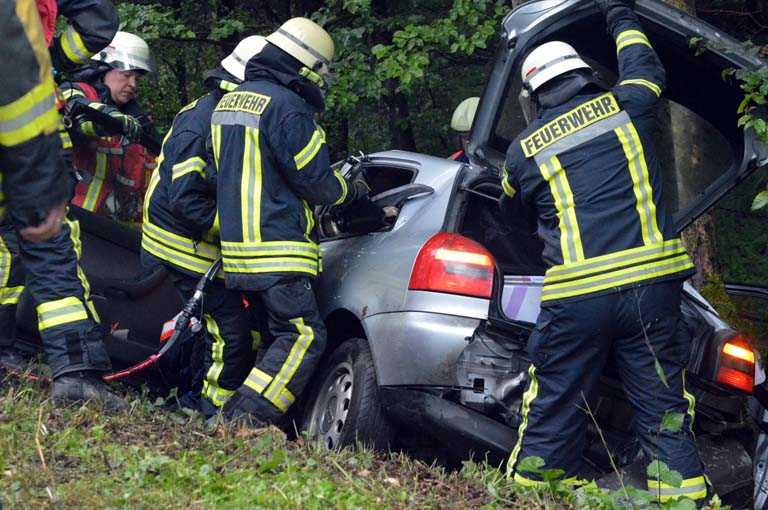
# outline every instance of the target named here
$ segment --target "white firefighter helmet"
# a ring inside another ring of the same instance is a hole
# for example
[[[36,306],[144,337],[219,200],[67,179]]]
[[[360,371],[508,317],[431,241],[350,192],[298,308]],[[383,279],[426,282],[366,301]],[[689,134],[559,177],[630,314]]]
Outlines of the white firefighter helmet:
[[[335,49],[334,43],[331,37],[324,29],[314,22],[306,18],[296,17],[285,22],[273,33],[267,36],[266,40],[294,58],[303,64],[310,73],[301,73],[315,82],[325,80],[330,74],[330,63],[333,58]]]
[[[480,99],[479,97],[471,97],[462,101],[456,108],[453,113],[451,121],[451,129],[460,133],[469,132],[471,129],[474,118]]]
[[[523,84],[532,92],[536,90],[542,85],[556,77],[573,70],[583,68],[592,69],[589,65],[583,60],[572,46],[560,41],[552,41],[543,44],[534,49],[524,60],[521,70]]]
[[[152,72],[154,69],[154,64],[152,56],[147,43],[139,36],[126,32],[118,31],[108,46],[92,57],[93,60],[100,61],[110,65],[113,69],[124,70],[131,70],[143,72]]]
[[[245,38],[239,42],[232,52],[220,62],[222,67],[228,72],[237,78],[242,82],[245,78],[245,69],[248,61],[262,50],[266,44],[266,38],[258,35],[254,35]]]

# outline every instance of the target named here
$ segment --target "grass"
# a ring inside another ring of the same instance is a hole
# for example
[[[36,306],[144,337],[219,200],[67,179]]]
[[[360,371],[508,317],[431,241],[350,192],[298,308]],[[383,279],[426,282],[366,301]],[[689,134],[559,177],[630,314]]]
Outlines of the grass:
[[[0,383],[0,500],[5,508],[54,509],[127,508],[135,509],[274,508],[330,509],[336,508],[570,508],[572,504],[555,500],[556,496],[545,491],[518,493],[493,466],[468,463],[459,471],[451,472],[410,459],[405,454],[379,454],[363,449],[330,452],[305,441],[290,441],[276,428],[257,430],[227,427],[210,430],[198,417],[172,411],[137,394],[130,395],[131,411],[108,417],[91,405],[54,409],[47,398],[47,389],[39,384],[7,379]]]

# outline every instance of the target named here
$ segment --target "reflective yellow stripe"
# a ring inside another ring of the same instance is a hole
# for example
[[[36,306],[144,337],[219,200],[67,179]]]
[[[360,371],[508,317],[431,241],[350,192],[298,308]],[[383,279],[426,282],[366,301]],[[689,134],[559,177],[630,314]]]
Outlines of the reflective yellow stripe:
[[[212,244],[187,238],[162,228],[151,222],[145,222],[143,226],[143,233],[147,235],[157,242],[164,244],[173,249],[211,262],[218,258],[220,252],[218,247]]]
[[[325,142],[325,135],[322,129],[318,128],[315,129],[309,142],[294,158],[297,170],[300,170],[310,163],[318,153]]]
[[[682,255],[669,259],[647,263],[620,270],[610,272],[597,276],[579,279],[574,281],[550,285],[545,284],[542,290],[542,301],[588,294],[608,289],[683,272],[693,268],[693,264],[687,254],[683,253]]]
[[[302,256],[312,258],[317,258],[320,249],[318,245],[314,242],[288,241],[265,241],[254,243],[225,242],[220,243],[222,244],[222,254],[231,257],[242,257],[283,256]]]
[[[299,334],[294,343],[285,361],[264,395],[264,396],[284,412],[290,404],[290,402],[284,409],[276,403],[281,401],[280,396],[284,395],[284,391],[298,369],[307,351],[311,345],[315,337],[314,330],[304,322],[303,318],[296,318],[289,321],[296,327]]]
[[[555,266],[546,271],[545,286],[561,281],[608,271],[619,268],[636,265],[651,260],[657,260],[684,253],[685,248],[679,238],[648,246],[643,246],[586,259],[579,263]]]
[[[560,240],[564,263],[570,263],[584,260],[584,255],[579,228],[576,217],[574,197],[564,171],[557,156],[553,156],[550,161],[542,164],[540,170],[545,181],[549,182],[559,220]]]
[[[85,93],[76,88],[67,88],[62,90],[61,89],[61,94],[64,100],[68,100],[74,97],[85,97]]]
[[[57,131],[60,120],[55,104],[54,83],[52,77],[47,77],[44,81],[34,87],[21,97],[10,103],[0,106],[0,145],[9,146],[17,145],[32,139],[42,134],[50,134]]]
[[[638,85],[643,86],[649,89],[658,97],[661,95],[661,88],[656,84],[647,80],[641,79],[627,79],[629,80],[624,80],[619,83],[620,86],[627,85]]]
[[[96,151],[95,158],[95,173],[92,177],[91,181],[88,185],[87,192],[82,207],[87,210],[93,212],[96,210],[99,196],[103,187],[107,172],[107,155]]]
[[[695,396],[687,391],[685,381],[685,377],[686,371],[684,368],[682,371],[682,375],[683,395],[688,403],[687,413],[690,418],[689,430],[693,434],[693,426],[695,418],[695,409],[696,401]]]
[[[523,476],[516,472],[513,479],[515,483],[525,487],[549,487],[551,483],[532,479]],[[598,488],[595,482],[577,478],[576,476],[563,479],[559,479],[557,483],[575,488],[588,486]]]
[[[4,239],[0,235],[0,287],[7,288],[10,277],[12,266],[12,255],[6,244]]]
[[[685,497],[696,500],[705,498],[707,493],[706,484],[704,475],[685,479],[684,478],[680,487],[674,487],[658,480],[652,479],[647,479],[648,489],[654,497],[664,502]]]
[[[226,344],[224,339],[220,332],[220,328],[214,318],[210,314],[205,314],[204,318],[206,325],[206,329],[213,339],[211,348],[212,364],[207,372],[204,381],[203,394],[216,406],[221,408],[236,391],[223,388],[218,385],[218,380],[224,367],[224,351]]]
[[[636,200],[636,209],[640,218],[643,241],[646,246],[657,244],[663,241],[656,219],[656,208],[653,198],[653,191],[650,184],[650,178],[643,147],[639,135],[632,122],[630,122],[624,126],[617,128],[615,132],[623,148],[633,182],[633,189]]]
[[[342,192],[339,198],[335,201],[333,205],[339,205],[343,203],[347,199],[348,193],[348,185],[346,180],[342,174],[338,171],[334,169],[334,175],[338,181],[341,187]]]
[[[205,160],[200,157],[195,156],[172,166],[172,182],[187,174],[192,172],[196,172],[203,176],[205,175],[203,171],[206,166]]]
[[[243,167],[241,185],[241,214],[243,233],[243,241],[250,242],[259,241],[261,237],[260,226],[260,217],[262,182],[262,168],[258,128],[245,127],[245,139],[243,155]]]
[[[142,237],[142,248],[156,257],[178,267],[191,271],[195,273],[204,274],[210,266],[210,262],[206,260],[202,260],[193,256],[174,250],[163,245],[154,240],[145,233]]]
[[[507,476],[511,478],[522,446],[523,437],[528,424],[528,418],[531,406],[538,393],[538,382],[535,374],[536,368],[532,363],[528,368],[529,380],[529,385],[523,396],[521,404],[521,413],[522,419],[518,431],[518,436],[517,441],[510,455],[510,458],[507,464]]]
[[[223,265],[225,272],[245,273],[254,274],[281,272],[295,272],[306,273],[315,276],[318,274],[318,262],[302,258],[276,257],[266,257],[262,259],[250,260],[245,260],[231,259],[225,257],[223,261]]]
[[[215,125],[211,125],[211,129],[212,145],[214,154],[214,158],[215,164],[218,169],[219,165],[220,156],[221,132],[221,125],[217,125],[213,124]]]
[[[67,58],[72,62],[76,64],[82,64],[89,59],[92,54],[85,46],[81,36],[72,25],[69,25],[65,33],[61,38],[61,46]]]
[[[508,180],[509,176],[508,169],[505,163],[502,170],[502,174],[501,185],[504,193],[511,198],[516,194],[515,187],[511,186]]]
[[[40,331],[53,327],[79,321],[88,320],[88,314],[82,302],[78,299],[74,297],[68,297],[54,301],[43,303],[37,306],[38,322]]]
[[[80,235],[80,227],[79,222],[65,219],[65,223],[69,230],[70,239],[72,243],[76,255],[77,265],[77,275],[83,289],[83,298],[93,319],[96,323],[100,323],[100,318],[94,305],[90,297],[90,285],[80,264],[80,260],[82,256],[82,245]]]
[[[257,368],[254,366],[244,382],[245,385],[259,394],[262,394],[264,390],[272,381],[273,377]]]
[[[24,286],[19,286],[15,287],[6,287],[0,288],[0,306],[13,305],[17,304],[25,288]]]
[[[634,44],[642,44],[650,48],[651,45],[646,35],[642,32],[638,30],[627,30],[619,34],[616,39],[617,49],[617,55],[623,49]]]

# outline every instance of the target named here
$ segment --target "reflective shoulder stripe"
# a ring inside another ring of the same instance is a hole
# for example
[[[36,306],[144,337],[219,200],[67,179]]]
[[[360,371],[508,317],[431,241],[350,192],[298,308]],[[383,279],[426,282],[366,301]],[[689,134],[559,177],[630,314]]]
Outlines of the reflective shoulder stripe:
[[[295,163],[298,171],[302,169],[310,163],[318,153],[325,142],[325,136],[324,132],[321,128],[317,127],[308,143],[299,153],[294,156]]]
[[[619,114],[621,110],[613,94],[609,92],[579,104],[571,110],[560,115],[521,140],[520,144],[524,154],[527,158],[531,158],[560,140],[586,128],[608,117]]]
[[[260,115],[256,115],[251,113],[240,111],[216,111],[212,114],[211,123],[215,125],[240,125],[258,129],[260,124]]]
[[[196,172],[203,176],[206,163],[204,159],[198,156],[194,156],[182,162],[173,165],[172,170],[172,182],[192,172]]]
[[[235,83],[224,80],[221,80],[219,84],[219,88],[223,90],[231,92],[232,91],[236,90],[239,85]]]
[[[192,109],[196,106],[200,99],[201,98],[198,98],[193,101],[185,106],[177,112],[177,116],[182,113]]]
[[[333,171],[335,177],[339,183],[342,191],[339,197],[333,204],[334,206],[344,203],[347,198],[348,194],[348,185],[346,180],[342,174],[337,170]]]
[[[502,171],[501,185],[504,193],[511,198],[515,196],[516,192],[515,188],[508,182],[509,175],[508,169],[505,163],[502,170]]]
[[[61,39],[61,46],[67,58],[72,62],[76,64],[83,64],[89,59],[92,54],[85,46],[82,38],[73,25],[69,25],[65,33]]]
[[[46,329],[77,321],[88,320],[88,314],[82,301],[75,297],[67,297],[54,301],[42,303],[37,306],[39,329],[42,331]]]
[[[0,106],[0,145],[11,146],[25,142],[43,134],[51,134],[57,131],[60,119],[56,106],[56,101],[54,83],[51,76],[43,82],[37,85],[20,98],[8,104]]]
[[[617,128],[630,122],[630,117],[624,110],[616,115],[613,115],[597,122],[573,133],[559,140],[537,154],[534,158],[537,164],[541,165],[550,160],[553,156],[557,156],[603,135],[613,131]]]
[[[637,85],[645,87],[652,91],[659,98],[661,94],[661,88],[656,84],[650,81],[642,79],[628,79],[620,82],[618,86],[633,85]]]
[[[638,30],[627,30],[619,34],[616,39],[617,49],[617,54],[627,47],[636,44],[642,44],[650,48],[652,47],[646,35],[642,32]]]

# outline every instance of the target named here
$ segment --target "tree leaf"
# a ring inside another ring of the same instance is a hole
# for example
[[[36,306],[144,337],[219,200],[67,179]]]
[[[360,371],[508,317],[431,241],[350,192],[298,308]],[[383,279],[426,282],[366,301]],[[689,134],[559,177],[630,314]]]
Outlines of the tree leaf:
[[[756,211],[765,207],[768,203],[768,189],[767,189],[760,192],[754,199],[751,207],[752,211]]]
[[[531,473],[539,473],[544,465],[545,464],[544,460],[540,457],[533,456],[529,456],[521,460],[518,464],[516,468],[517,471]]]
[[[663,431],[667,431],[675,433],[681,431],[684,423],[685,414],[681,413],[673,413],[667,412],[664,416],[661,423],[660,429]]]
[[[691,500],[687,498],[683,498],[674,501],[668,506],[669,510],[696,510],[696,504]]]

